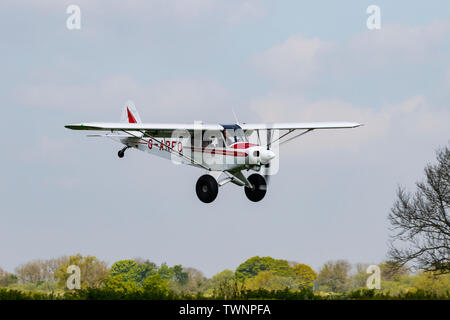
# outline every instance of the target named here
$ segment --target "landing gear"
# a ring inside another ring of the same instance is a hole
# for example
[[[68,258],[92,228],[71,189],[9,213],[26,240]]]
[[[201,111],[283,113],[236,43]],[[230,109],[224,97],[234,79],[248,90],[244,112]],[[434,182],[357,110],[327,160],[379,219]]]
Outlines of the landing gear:
[[[208,174],[205,174],[198,179],[196,186],[196,192],[198,197],[202,202],[206,203],[210,203],[216,199],[218,192],[218,184],[215,178]]]
[[[118,156],[119,158],[123,158],[125,154],[125,151],[130,147],[127,147],[129,146],[125,147],[122,149],[118,151]]]
[[[244,187],[246,196],[250,201],[257,202],[263,199],[265,195],[267,190],[267,186],[266,181],[262,175],[256,174],[252,174],[246,179],[253,185],[253,189],[246,186]]]

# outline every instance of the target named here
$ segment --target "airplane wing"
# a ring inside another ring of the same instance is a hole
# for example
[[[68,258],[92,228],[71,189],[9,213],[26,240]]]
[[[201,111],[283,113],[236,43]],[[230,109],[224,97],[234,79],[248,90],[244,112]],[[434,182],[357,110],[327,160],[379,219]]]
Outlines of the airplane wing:
[[[78,124],[70,124],[65,126],[66,128],[74,130],[86,130],[109,131],[122,131],[126,132],[131,131],[136,131],[143,132],[147,135],[151,136],[166,137],[171,137],[174,130],[185,130],[192,132],[201,128],[201,130],[215,130],[219,131],[224,130],[224,127],[218,124],[193,124],[195,123],[186,124],[153,123],[82,123]]]
[[[118,130],[131,131],[162,131],[185,130],[191,131],[200,128],[203,130],[224,130],[225,126],[218,124],[175,124],[153,123],[81,123],[79,124],[70,124],[65,126],[66,128],[76,130],[87,130],[114,131]],[[248,124],[246,123],[238,125],[244,130],[262,130],[266,129],[279,130],[292,130],[323,129],[356,128],[355,127],[361,126],[361,124],[354,122],[308,122],[304,123],[270,123]]]
[[[355,122],[307,122],[305,123],[277,123],[263,124],[265,123],[257,124],[241,124],[240,127],[244,130],[300,130],[323,129],[330,129],[353,128],[357,127],[362,125]]]
[[[239,124],[239,126],[233,125],[209,124],[196,124],[192,123],[188,124],[152,123],[106,123],[94,122],[90,123],[71,124],[64,126],[69,129],[77,130],[116,131],[122,131],[124,132],[139,131],[139,137],[143,133],[148,136],[171,137],[174,130],[188,130],[191,134],[195,130],[204,130],[221,131],[233,127],[237,128],[241,127],[245,131],[249,133],[253,132],[255,130],[287,130],[290,132],[297,130],[305,130],[309,131],[317,129],[331,129],[354,128],[360,126],[361,124],[354,122],[319,122],[297,123],[279,123]]]

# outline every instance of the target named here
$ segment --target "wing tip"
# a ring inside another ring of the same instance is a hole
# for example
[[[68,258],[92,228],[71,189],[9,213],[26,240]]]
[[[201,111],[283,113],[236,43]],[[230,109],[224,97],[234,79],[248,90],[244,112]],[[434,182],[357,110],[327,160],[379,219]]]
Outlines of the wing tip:
[[[63,126],[65,127],[65,128],[73,130],[81,130],[85,128],[84,124],[68,124]]]

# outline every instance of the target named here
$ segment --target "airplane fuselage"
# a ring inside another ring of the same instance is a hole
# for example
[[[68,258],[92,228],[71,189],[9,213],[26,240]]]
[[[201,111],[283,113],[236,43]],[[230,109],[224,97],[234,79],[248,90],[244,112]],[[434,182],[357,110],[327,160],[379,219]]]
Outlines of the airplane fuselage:
[[[190,139],[181,139],[160,137],[146,138],[142,138],[118,137],[117,141],[131,148],[146,152],[156,156],[171,160],[177,164],[186,164],[202,168],[206,167],[213,171],[230,171],[248,169],[259,171],[261,164],[259,157],[260,152],[265,149],[257,144],[247,143],[235,143],[229,146],[209,146],[203,147],[200,143],[192,145]]]

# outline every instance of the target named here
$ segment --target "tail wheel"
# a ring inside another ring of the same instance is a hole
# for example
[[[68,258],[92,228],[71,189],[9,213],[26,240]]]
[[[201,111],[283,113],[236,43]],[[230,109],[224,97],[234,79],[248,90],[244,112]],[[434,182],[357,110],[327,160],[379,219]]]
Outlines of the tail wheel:
[[[119,158],[123,158],[125,154],[125,151],[130,147],[128,146],[127,146],[122,149],[118,151],[118,156]]]
[[[218,193],[218,185],[216,179],[211,176],[212,175],[205,174],[198,179],[196,186],[196,192],[198,197],[201,201],[205,203],[209,203],[213,202],[216,198]]]
[[[247,178],[249,182],[253,185],[253,189],[246,186],[244,187],[247,198],[251,201],[256,202],[261,201],[264,197],[266,193],[267,189],[267,186],[266,181],[262,175],[256,174],[252,174]]]

